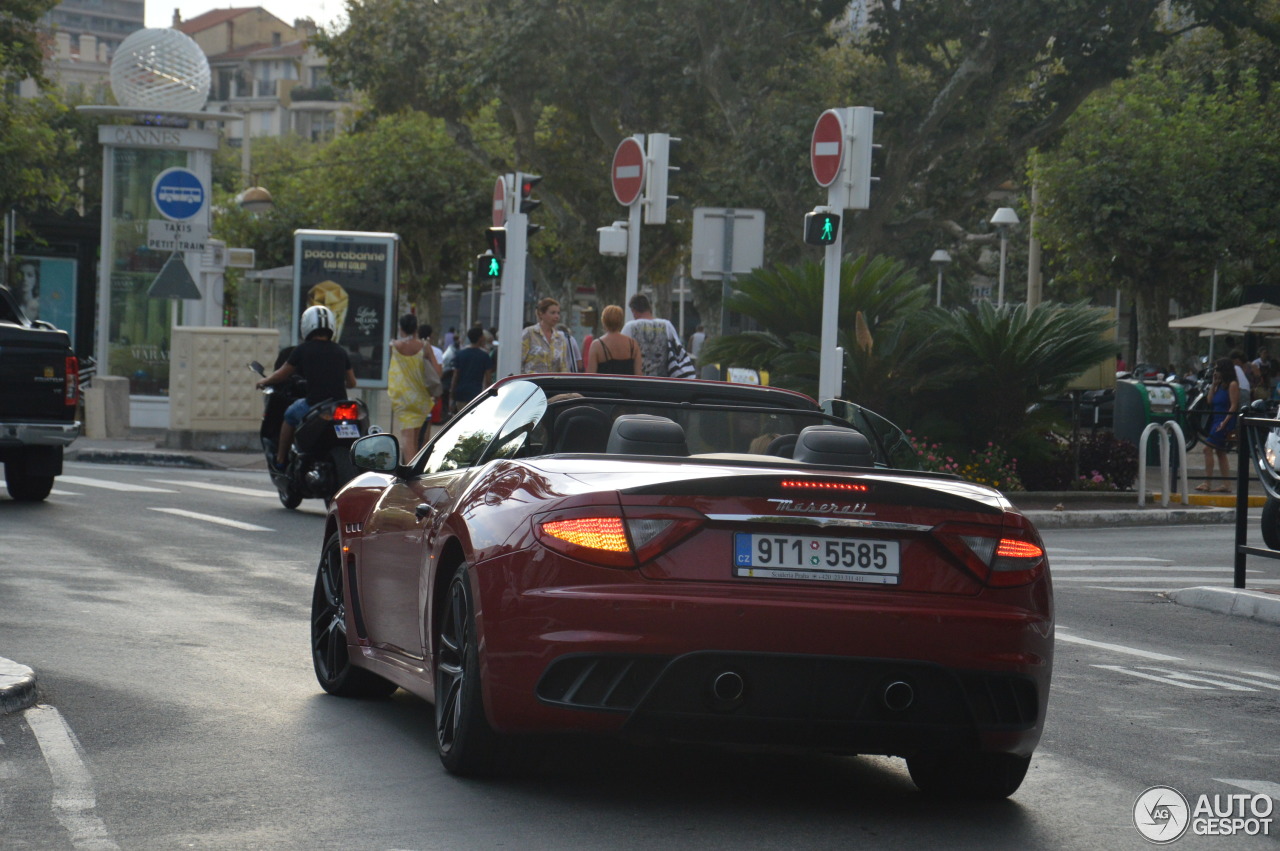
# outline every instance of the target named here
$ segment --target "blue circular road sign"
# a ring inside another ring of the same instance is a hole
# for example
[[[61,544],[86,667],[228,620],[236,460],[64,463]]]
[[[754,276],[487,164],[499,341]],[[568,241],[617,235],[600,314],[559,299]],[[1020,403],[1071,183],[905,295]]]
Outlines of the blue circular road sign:
[[[206,204],[206,191],[199,177],[193,172],[185,168],[173,167],[160,172],[153,183],[152,196],[154,205],[165,218],[176,221],[188,220],[199,214]]]

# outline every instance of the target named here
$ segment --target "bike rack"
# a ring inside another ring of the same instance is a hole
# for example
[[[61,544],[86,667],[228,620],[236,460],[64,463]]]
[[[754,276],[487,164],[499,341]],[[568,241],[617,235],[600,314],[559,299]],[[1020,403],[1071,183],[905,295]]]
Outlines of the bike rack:
[[[1157,423],[1149,423],[1141,434],[1138,446],[1139,469],[1138,474],[1138,506],[1144,506],[1146,499],[1146,456],[1148,440],[1152,432],[1160,431],[1160,461],[1162,490],[1161,497],[1161,506],[1168,507],[1171,492],[1170,453],[1170,440],[1178,447],[1179,455],[1180,491],[1182,504],[1190,504],[1187,473],[1187,458],[1184,434],[1177,422],[1171,420]]]

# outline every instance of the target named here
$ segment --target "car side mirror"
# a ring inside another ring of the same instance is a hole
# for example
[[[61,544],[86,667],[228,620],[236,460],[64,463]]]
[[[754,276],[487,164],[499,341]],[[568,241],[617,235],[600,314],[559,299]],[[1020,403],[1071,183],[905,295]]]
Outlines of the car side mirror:
[[[400,453],[397,438],[390,434],[381,433],[364,436],[355,441],[350,450],[352,462],[360,469],[387,474],[396,474],[400,467],[399,461]]]

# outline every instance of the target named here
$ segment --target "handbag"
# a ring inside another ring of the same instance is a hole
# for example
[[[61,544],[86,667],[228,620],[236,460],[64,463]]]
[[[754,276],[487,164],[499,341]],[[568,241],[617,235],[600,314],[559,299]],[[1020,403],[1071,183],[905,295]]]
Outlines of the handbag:
[[[425,355],[425,350],[422,358],[425,382],[427,392],[434,398],[439,398],[442,394],[443,390],[443,386],[440,373]]]
[[[667,344],[668,351],[667,366],[668,376],[675,378],[696,378],[696,369],[688,353],[682,345],[668,337]]]

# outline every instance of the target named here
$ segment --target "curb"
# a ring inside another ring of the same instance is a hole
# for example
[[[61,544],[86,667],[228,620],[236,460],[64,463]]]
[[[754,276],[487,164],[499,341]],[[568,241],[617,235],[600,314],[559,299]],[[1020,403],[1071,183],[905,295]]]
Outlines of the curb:
[[[0,714],[12,713],[26,708],[34,704],[37,698],[36,677],[33,669],[0,656]]]
[[[1193,587],[1168,592],[1166,596],[1176,604],[1207,611],[1244,617],[1280,626],[1280,596],[1258,591],[1209,587]]]
[[[139,450],[116,450],[89,448],[68,451],[64,460],[91,463],[170,467],[180,467],[202,469],[227,469],[228,465],[215,463],[189,453]]]

